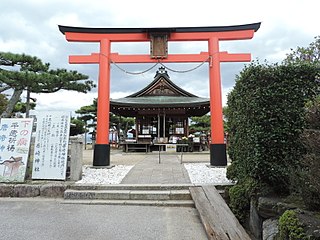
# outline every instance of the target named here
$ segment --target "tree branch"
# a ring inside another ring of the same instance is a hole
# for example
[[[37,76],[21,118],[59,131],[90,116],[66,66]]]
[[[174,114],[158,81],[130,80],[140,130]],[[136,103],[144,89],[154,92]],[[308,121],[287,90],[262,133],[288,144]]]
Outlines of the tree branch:
[[[18,102],[23,91],[24,90],[18,89],[14,89],[14,92],[9,101],[6,109],[1,115],[1,118],[6,118],[10,117],[11,113],[12,114],[14,107],[17,103]]]
[[[11,87],[9,86],[3,86],[5,87],[0,87],[0,93],[1,93],[7,90],[11,89]]]

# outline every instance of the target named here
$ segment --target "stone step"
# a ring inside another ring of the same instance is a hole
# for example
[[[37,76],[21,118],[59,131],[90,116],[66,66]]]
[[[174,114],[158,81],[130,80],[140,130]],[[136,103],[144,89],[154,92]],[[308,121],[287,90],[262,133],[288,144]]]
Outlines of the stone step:
[[[195,185],[192,184],[110,184],[100,185],[80,184],[69,185],[68,189],[77,190],[177,190],[190,189],[188,188]]]
[[[146,206],[156,206],[175,207],[195,207],[194,202],[191,200],[167,200],[163,201],[155,200],[72,200],[69,199],[62,201],[61,204],[74,204],[95,205],[115,205]]]
[[[173,200],[191,200],[190,191],[186,189],[178,190],[116,190],[77,190],[69,189],[64,192],[64,199],[90,200],[102,200],[100,199],[107,200],[154,200],[158,201]]]

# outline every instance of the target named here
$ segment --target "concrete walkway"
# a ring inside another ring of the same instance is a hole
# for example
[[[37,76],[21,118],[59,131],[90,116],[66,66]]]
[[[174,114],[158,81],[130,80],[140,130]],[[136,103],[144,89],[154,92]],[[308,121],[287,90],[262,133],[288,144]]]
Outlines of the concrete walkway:
[[[180,162],[180,158],[176,155],[162,155],[160,163],[159,162],[159,156],[154,154],[152,155],[146,155],[143,160],[137,163],[130,171],[122,181],[121,184],[186,184],[191,183],[187,172],[183,165]]]
[[[23,186],[25,198],[0,198],[0,220],[2,224],[2,231],[0,239],[22,239],[45,239],[49,240],[58,239],[108,239],[117,240],[123,239],[138,240],[142,239],[163,240],[175,240],[179,239],[192,240],[202,240],[207,239],[206,232],[201,223],[198,211],[192,207],[140,206],[118,205],[106,205],[60,204],[64,201],[59,194],[63,193],[67,185],[59,182],[60,185],[50,184],[45,188],[39,185],[23,184],[18,185],[6,184],[9,193]],[[161,156],[161,161],[159,165],[159,155],[155,153],[127,153],[117,150],[111,152],[111,165],[135,165],[119,186],[126,184],[190,184],[188,174],[180,160],[180,154],[169,155],[164,152]],[[208,154],[185,155],[184,162],[207,162]],[[92,165],[93,150],[84,150],[83,165]],[[37,189],[37,197],[41,193],[43,198],[33,198],[29,193]],[[45,194],[48,188],[53,189],[49,192],[57,192],[58,195],[50,196]],[[28,221],[21,221],[21,219],[28,219]],[[52,197],[47,199],[44,197]]]
[[[68,240],[101,240],[121,240],[125,239],[132,240],[202,240],[207,239],[205,231],[201,223],[197,210],[194,208],[156,207],[148,206],[123,206],[105,205],[61,204],[59,199],[23,198],[17,199],[13,198],[0,198],[0,214],[1,230],[0,239],[3,240],[55,240],[59,239]]]

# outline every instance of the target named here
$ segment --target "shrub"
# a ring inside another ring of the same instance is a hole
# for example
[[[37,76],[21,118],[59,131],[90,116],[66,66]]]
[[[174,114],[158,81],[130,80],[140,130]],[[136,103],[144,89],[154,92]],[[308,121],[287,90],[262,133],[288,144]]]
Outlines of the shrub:
[[[303,160],[304,165],[302,177],[301,191],[304,202],[306,206],[309,210],[320,210],[320,174],[319,176],[320,168],[320,156],[318,155],[319,156],[312,154],[306,154]]]
[[[306,113],[307,128],[310,129],[320,130],[320,96],[317,96],[313,101],[309,101],[307,104],[307,115]]]
[[[306,64],[294,65],[261,65],[257,63],[253,63],[246,67],[237,78],[236,84],[233,90],[228,97],[228,111],[227,116],[229,128],[230,144],[228,150],[230,156],[235,167],[228,169],[228,174],[233,180],[237,180],[240,185],[244,179],[250,178],[258,182],[260,186],[271,186],[276,192],[289,193],[291,176],[293,176],[300,167],[301,158],[304,154],[304,150],[299,137],[303,131],[305,124],[305,103],[317,93],[319,84],[316,80],[316,76],[319,71],[315,66]]]
[[[240,223],[244,224],[246,219],[248,218],[248,213],[250,209],[250,200],[245,185],[241,184],[242,185],[238,184],[229,189],[230,203],[230,207],[232,211],[240,222]]]
[[[303,227],[298,218],[295,211],[291,210],[286,210],[283,214],[279,219],[279,232],[277,236],[277,240],[302,240],[307,239],[306,235],[304,231]]]
[[[320,168],[320,96],[315,101],[311,102],[307,105],[307,125],[309,129],[306,129],[302,135],[301,139],[306,149],[306,153],[303,158],[302,163],[303,163],[301,183],[297,186],[300,187],[301,191],[306,207],[311,210],[320,210],[320,174],[319,176]]]
[[[253,195],[256,195],[256,190],[259,189],[257,182],[249,178],[239,184],[233,185],[235,186],[230,187],[229,192],[229,198],[230,200],[229,205],[232,211],[240,222],[243,224],[245,223],[249,216],[250,204],[250,200]]]

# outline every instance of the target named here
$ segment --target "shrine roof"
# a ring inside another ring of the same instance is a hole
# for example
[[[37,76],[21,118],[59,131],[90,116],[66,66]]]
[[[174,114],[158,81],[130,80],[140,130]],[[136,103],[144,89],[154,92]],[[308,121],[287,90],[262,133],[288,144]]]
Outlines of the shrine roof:
[[[76,27],[59,25],[59,29],[64,35],[66,32],[85,33],[99,33],[103,34],[108,33],[128,33],[163,32],[174,32],[178,33],[199,32],[218,32],[233,31],[252,30],[256,31],[260,28],[261,22],[256,23],[239,25],[223,26],[215,26],[193,27],[167,27],[145,28],[100,28],[80,27]]]
[[[201,108],[201,110],[195,110],[204,114],[209,111],[210,102],[210,98],[205,98],[199,97],[190,93],[179,87],[171,81],[169,76],[163,67],[160,67],[155,76],[153,81],[147,86],[141,90],[126,97],[117,99],[111,99],[110,101],[111,107],[117,111],[125,111],[119,109],[126,108],[192,108]]]
[[[154,89],[158,87],[156,86],[162,83],[164,83],[161,85],[164,85],[172,90],[172,94],[179,95],[177,96],[196,97],[197,99],[197,96],[193,94],[188,92],[181,88],[173,82],[171,81],[169,76],[167,72],[164,67],[160,67],[158,71],[157,71],[153,81],[144,88],[135,93],[131,94],[125,98],[134,98],[144,96],[150,94],[151,94],[152,89]]]
[[[193,97],[175,96],[145,96],[143,97],[128,97],[117,99],[113,99],[110,101],[113,106],[120,106],[143,107],[180,107],[182,106],[187,107],[191,107],[189,106],[195,107],[205,105],[209,105],[209,101],[210,102],[208,98]]]

